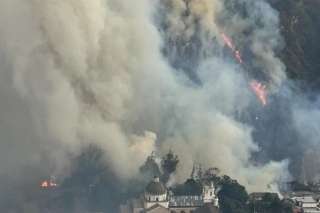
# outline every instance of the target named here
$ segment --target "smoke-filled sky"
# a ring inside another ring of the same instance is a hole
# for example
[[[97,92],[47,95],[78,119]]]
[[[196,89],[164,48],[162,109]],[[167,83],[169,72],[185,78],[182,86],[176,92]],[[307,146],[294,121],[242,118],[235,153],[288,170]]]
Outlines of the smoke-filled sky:
[[[125,180],[136,176],[139,167],[153,150],[161,153],[172,149],[180,156],[181,164],[175,180],[182,181],[189,175],[194,161],[208,167],[219,167],[222,172],[236,178],[250,190],[277,190],[276,181],[287,176],[287,164],[290,160],[290,154],[273,159],[266,153],[261,164],[254,160],[253,153],[260,152],[269,144],[281,141],[288,133],[285,127],[276,139],[260,137],[258,129],[268,130],[268,135],[273,134],[273,118],[283,113],[288,124],[304,143],[316,144],[319,137],[317,122],[320,118],[318,109],[300,93],[298,99],[285,75],[285,66],[277,56],[284,44],[280,33],[278,13],[263,0],[164,0],[160,1],[142,0],[133,1],[121,0],[0,0],[0,175],[7,175],[17,179],[26,175],[26,169],[35,168],[40,172],[60,175],[68,169],[68,155],[79,152],[82,146],[93,143],[102,147],[106,153],[106,161],[120,178]],[[256,79],[267,85],[270,96],[277,94],[277,98],[270,99],[270,106],[262,107],[248,86],[248,81]],[[227,50],[221,37],[221,32],[229,35],[243,53],[247,65],[240,65]],[[287,105],[279,104],[281,110],[273,105],[283,97],[290,99]],[[267,121],[259,129],[255,125],[260,118]],[[247,117],[254,118],[255,122],[249,122]]]

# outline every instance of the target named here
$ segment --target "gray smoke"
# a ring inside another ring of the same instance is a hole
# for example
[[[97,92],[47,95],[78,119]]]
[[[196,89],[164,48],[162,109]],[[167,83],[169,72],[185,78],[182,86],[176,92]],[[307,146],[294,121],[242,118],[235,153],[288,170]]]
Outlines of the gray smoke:
[[[318,167],[319,160],[318,156],[320,152],[319,147],[320,129],[319,124],[320,118],[319,97],[312,98],[304,96],[302,96],[294,103],[293,110],[293,124],[299,136],[297,143],[301,144],[301,153],[300,151],[302,161],[301,166],[300,175],[296,177],[301,181],[308,182],[318,182],[320,179],[320,171]]]
[[[267,82],[271,91],[277,90],[286,77],[284,65],[276,55],[283,48],[283,40],[280,33],[278,14],[266,1],[241,0],[241,1],[228,0],[222,1],[214,0],[202,1],[166,0],[161,2],[161,7],[164,18],[160,22],[164,29],[163,33],[167,44],[169,44],[164,50],[169,56],[169,60],[177,69],[183,69],[193,78],[197,78],[195,74],[197,67],[206,59],[212,57],[221,57],[223,42],[221,34],[225,33],[234,40],[234,44],[242,53],[246,63],[246,68],[252,70],[250,74],[257,78]]]
[[[243,17],[229,10],[236,1],[187,1],[177,0],[156,2],[148,0],[142,0],[131,2],[123,0],[94,0],[90,1],[78,0],[30,0],[1,0],[0,5],[0,96],[1,100],[0,121],[1,142],[0,147],[0,175],[7,173],[22,177],[27,166],[37,167],[43,174],[49,169],[52,173],[63,174],[68,168],[68,154],[78,152],[82,146],[91,143],[100,145],[106,152],[106,161],[121,180],[129,179],[138,173],[138,168],[153,150],[164,152],[171,148],[180,156],[182,164],[176,179],[180,181],[190,174],[193,162],[201,163],[207,167],[219,167],[222,172],[236,178],[250,190],[277,190],[277,179],[287,175],[287,161],[268,161],[264,164],[252,164],[252,154],[260,149],[251,135],[255,127],[240,121],[237,116],[248,111],[256,98],[248,88],[248,74],[225,54],[221,38],[222,31],[230,35],[241,48],[249,44],[248,56],[253,56],[252,69],[264,74],[270,88],[277,88],[285,78],[284,66],[276,56],[276,49],[282,45],[279,33],[277,13],[263,1],[243,1],[239,3],[252,13]]]

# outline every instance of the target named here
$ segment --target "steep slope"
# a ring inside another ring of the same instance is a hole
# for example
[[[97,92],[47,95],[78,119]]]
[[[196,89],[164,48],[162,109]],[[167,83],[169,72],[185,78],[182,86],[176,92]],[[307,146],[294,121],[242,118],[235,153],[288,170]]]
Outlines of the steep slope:
[[[320,52],[319,38],[320,30],[320,1],[314,0],[271,0],[272,5],[280,12],[282,31],[286,44],[281,56],[287,67],[288,76],[295,79],[304,81],[304,86],[313,89],[320,89],[320,62],[319,58]]]

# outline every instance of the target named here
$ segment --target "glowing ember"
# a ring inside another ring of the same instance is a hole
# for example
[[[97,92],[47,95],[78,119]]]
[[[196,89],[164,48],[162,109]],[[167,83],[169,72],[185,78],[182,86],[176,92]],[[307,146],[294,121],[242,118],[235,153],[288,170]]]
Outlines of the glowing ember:
[[[225,44],[233,51],[235,51],[236,50],[234,45],[231,39],[231,38],[228,37],[225,33],[221,33],[222,39],[223,39]]]
[[[50,181],[46,180],[44,181],[40,184],[41,189],[42,188],[51,188],[59,186],[56,184],[56,183],[51,180]]]
[[[49,186],[49,185],[48,181],[44,181],[41,183],[41,187],[44,188],[48,188]]]
[[[253,91],[256,95],[264,107],[267,103],[267,95],[266,86],[261,83],[254,80],[250,83],[250,86]]]
[[[52,182],[50,182],[50,186],[53,187],[57,187],[58,185],[56,183]]]
[[[235,58],[237,59],[240,64],[244,63],[243,62],[242,57],[240,51],[235,51]]]

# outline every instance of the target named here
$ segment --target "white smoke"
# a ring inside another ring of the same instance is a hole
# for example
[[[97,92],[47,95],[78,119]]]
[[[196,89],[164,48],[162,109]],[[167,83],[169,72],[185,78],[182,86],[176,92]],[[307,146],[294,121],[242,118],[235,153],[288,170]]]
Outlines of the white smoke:
[[[277,90],[283,81],[286,80],[285,67],[276,54],[283,48],[283,40],[280,33],[280,25],[277,11],[272,8],[265,0],[243,0],[239,1],[233,0],[226,0],[222,1],[216,0],[203,0],[199,1],[193,0],[166,0],[161,2],[164,8],[165,17],[164,24],[166,27],[165,36],[170,42],[175,41],[184,41],[184,49],[196,42],[191,40],[198,36],[202,44],[201,50],[199,50],[199,45],[192,50],[196,51],[200,51],[203,58],[210,57],[214,53],[221,51],[214,40],[218,40],[220,47],[223,43],[221,33],[226,33],[235,41],[235,45],[244,53],[252,52],[248,57],[253,57],[253,64],[256,69],[256,72],[267,77],[268,85],[272,91]],[[174,54],[176,50],[169,48],[169,54]]]
[[[200,162],[206,166],[220,167],[221,171],[238,179],[251,190],[270,190],[269,184],[274,184],[280,173],[286,169],[282,163],[274,163],[264,166],[253,166],[250,161],[251,153],[258,149],[251,137],[251,128],[234,120],[234,114],[246,110],[252,96],[248,90],[246,80],[238,67],[220,58],[211,56],[202,61],[198,71],[204,85],[194,87],[185,77],[177,75],[161,55],[162,39],[152,20],[157,5],[149,0],[140,0],[132,2],[123,0],[63,0],[30,0],[1,0],[0,5],[0,61],[1,101],[1,118],[3,122],[2,134],[1,153],[10,150],[11,155],[7,161],[1,161],[1,167],[18,167],[20,163],[15,163],[18,158],[26,164],[40,163],[42,152],[50,153],[49,157],[60,168],[64,166],[67,153],[78,151],[82,144],[93,143],[101,145],[106,152],[108,162],[120,178],[128,178],[137,173],[146,156],[155,149],[166,150],[171,147],[180,156],[183,167],[178,175],[181,179],[190,174],[193,161]],[[195,17],[199,18],[204,29],[210,28],[211,35],[218,35],[216,17],[223,8],[216,1],[190,1],[190,8]],[[179,8],[184,6],[181,1],[171,1],[177,9],[172,18],[173,28],[168,31],[171,36],[186,28],[179,21]],[[255,46],[258,52],[265,49],[258,38]],[[275,59],[271,49],[267,49],[265,59]],[[187,35],[196,30],[191,28]]]
[[[295,128],[299,134],[299,141],[303,146],[303,150],[299,153],[301,154],[302,162],[301,169],[300,180],[304,182],[319,182],[320,178],[319,161],[318,157],[320,152],[319,146],[320,130],[319,123],[320,119],[319,98],[318,96],[314,101],[309,100],[305,97],[298,97],[293,106],[293,124]]]

